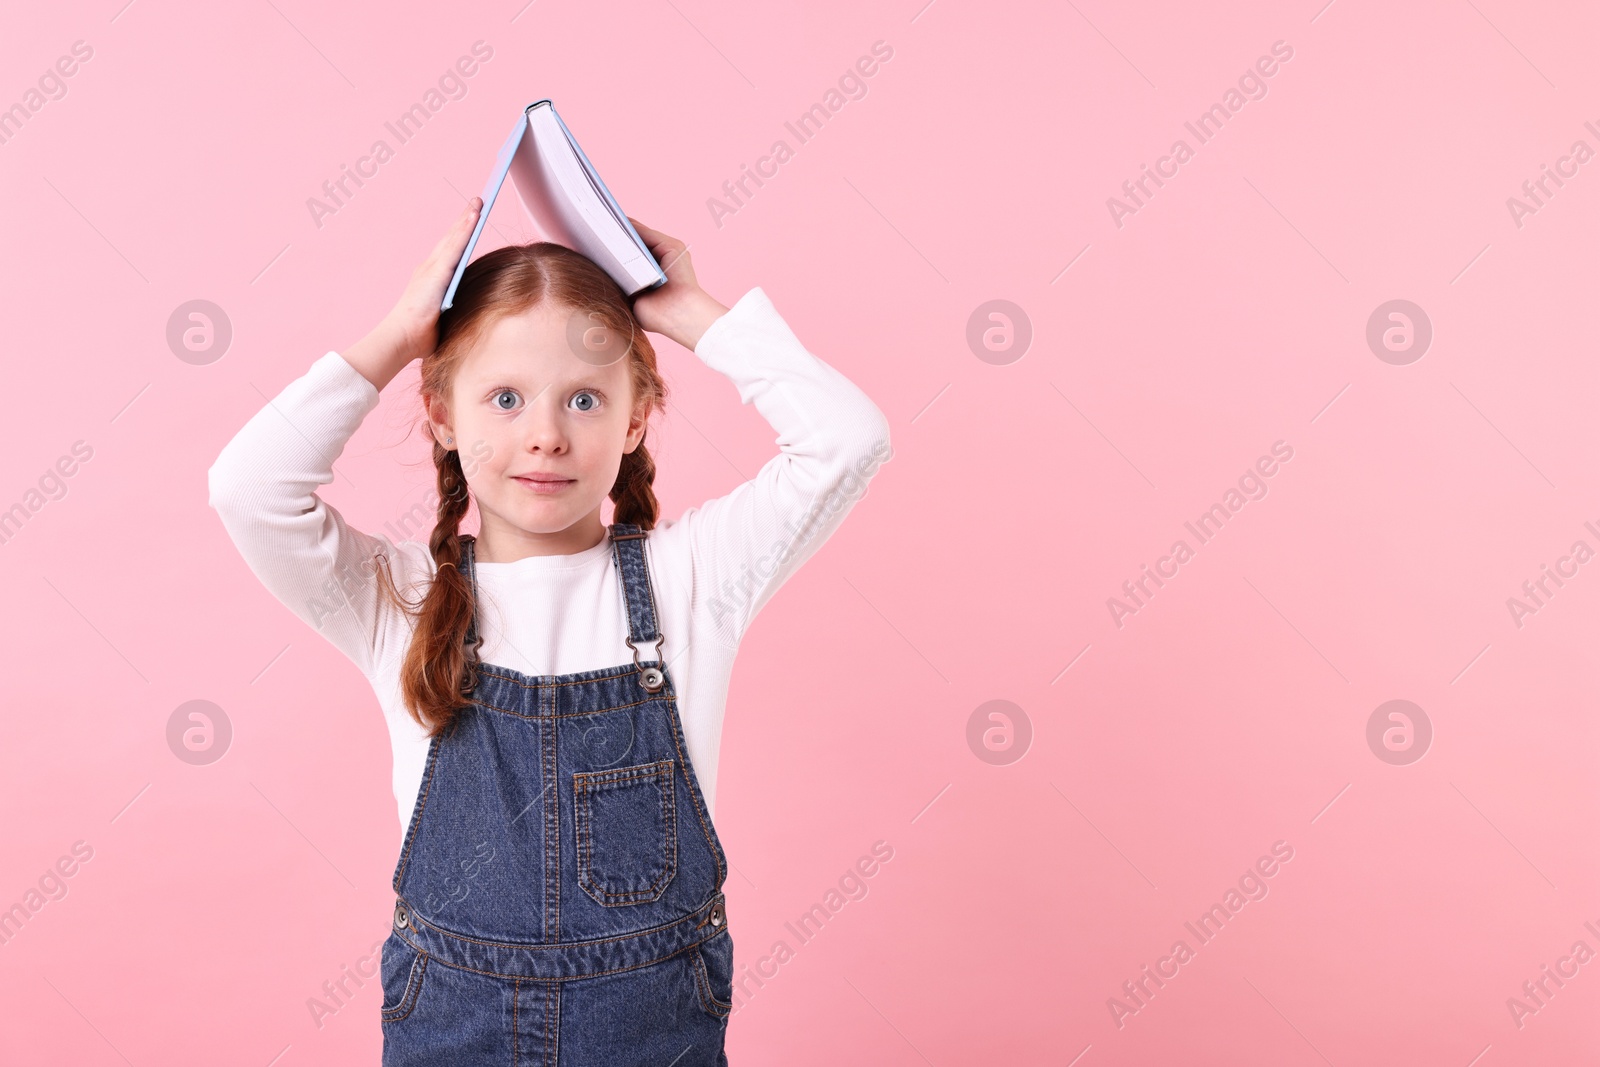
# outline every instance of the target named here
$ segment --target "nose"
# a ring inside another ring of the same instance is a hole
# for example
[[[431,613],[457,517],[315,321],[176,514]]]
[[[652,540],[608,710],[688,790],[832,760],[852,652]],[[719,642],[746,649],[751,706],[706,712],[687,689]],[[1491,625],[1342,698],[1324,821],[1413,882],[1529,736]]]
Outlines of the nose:
[[[554,388],[545,388],[539,395],[528,402],[517,421],[522,440],[522,447],[528,452],[562,453],[568,448],[562,409]]]

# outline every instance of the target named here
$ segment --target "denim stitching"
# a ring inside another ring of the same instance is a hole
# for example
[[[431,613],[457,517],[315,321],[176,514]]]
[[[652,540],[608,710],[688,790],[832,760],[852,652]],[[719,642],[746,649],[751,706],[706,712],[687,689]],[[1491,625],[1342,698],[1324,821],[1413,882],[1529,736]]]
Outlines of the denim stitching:
[[[675,795],[675,779],[672,772],[672,759],[649,764],[597,772],[575,772],[574,777],[574,804],[579,884],[590,897],[603,906],[613,907],[652,902],[659,899],[676,874],[677,854]],[[588,797],[596,786],[651,779],[667,783],[660,790],[663,812],[664,871],[659,879],[644,890],[612,892],[601,887],[594,877],[592,855],[592,816]]]
[[[434,956],[429,957],[439,965],[466,972],[506,980],[515,980],[519,978],[555,983],[561,983],[611,975],[639,969],[657,964],[673,958],[686,951],[696,949],[705,941],[715,936],[714,934],[674,950],[666,955],[636,964],[578,975],[550,977],[531,979],[524,975],[516,975],[483,970],[456,963]]]
[[[725,1017],[731,1013],[732,1004],[720,1001],[712,990],[708,973],[701,950],[704,942],[695,945],[696,950],[692,957],[692,962],[695,970],[697,991],[701,996],[702,1007],[709,1013],[720,1019]]]
[[[398,893],[401,880],[418,830],[436,769],[440,745],[439,740],[436,736],[431,743],[427,764],[427,773],[417,805],[412,816],[405,844],[393,881],[393,888]]]
[[[541,795],[555,798],[553,803],[544,804],[545,858],[545,922],[544,940],[559,941],[560,920],[561,838],[559,811],[559,766],[557,746],[559,732],[553,718],[541,727],[545,734],[542,746],[546,763],[545,772],[540,778]],[[553,691],[548,694],[551,712],[554,713],[555,695]],[[542,704],[547,694],[542,693],[538,696]]]
[[[543,1028],[552,1039],[546,1041],[546,1064],[554,1065],[559,1062],[558,1056],[560,1004],[561,986],[557,983],[549,981],[546,985],[546,1016]]]
[[[518,677],[492,670],[480,670],[479,674],[497,678],[524,689],[557,689],[565,687],[584,685],[599,681],[608,681],[625,677],[638,672],[638,668],[631,663],[619,667],[603,669],[598,673],[590,672],[582,672],[586,677],[574,680],[543,682],[527,682]]]
[[[548,718],[585,717],[615,711],[625,710],[648,704],[653,700],[666,700],[676,704],[676,697],[658,694],[635,702],[587,711],[551,712],[538,712],[530,714],[498,706],[476,697],[471,698],[468,702],[482,708],[529,720],[540,720]],[[555,702],[552,697],[552,709]]]
[[[664,636],[660,628],[660,615],[655,601],[649,559],[648,539],[640,543],[640,563],[644,573],[646,594],[649,602],[652,626],[657,638],[656,653],[658,660],[664,661]]]
[[[659,620],[650,588],[651,582],[645,548],[648,538],[625,538],[613,541],[613,545],[628,611],[630,637],[633,641],[660,640]],[[648,616],[640,621],[649,625],[635,625],[634,610],[635,597],[628,595],[637,583],[642,582],[645,588],[646,597],[641,606],[641,615]],[[657,652],[664,647],[664,643],[657,643]],[[623,540],[628,542],[625,548]]]
[[[710,828],[706,825],[705,816],[701,806],[697,790],[689,779],[688,763],[679,740],[681,726],[673,707],[672,740],[678,755],[680,764],[684,769],[684,777],[689,786],[689,794],[691,805],[701,826],[717,870],[717,875],[714,889],[719,892],[726,878],[721,851],[713,838]]]
[[[587,815],[589,793],[593,788],[589,783],[590,779],[608,784],[652,778],[658,782],[662,782],[662,769],[665,765],[667,787],[660,789],[662,803],[665,844],[664,871],[659,884],[652,884],[648,889],[615,893],[601,889],[599,893],[607,899],[602,900],[589,884],[584,885],[585,891],[604,906],[613,907],[649,902],[659,898],[676,873],[676,843],[675,794],[669,760],[650,765],[654,769],[653,773],[617,776],[608,778],[601,777],[616,772],[586,772],[582,787]],[[594,883],[592,861],[587,864],[580,864],[580,877],[587,873],[589,882]],[[589,854],[591,847],[587,831],[585,837],[585,857]],[[586,819],[586,831],[590,828]]]
[[[429,955],[425,950],[417,949],[418,954],[408,973],[408,980],[400,1001],[393,1008],[385,1010],[382,1014],[383,1022],[397,1022],[407,1017],[414,1009],[419,996],[424,977]]]
[[[695,919],[698,912],[704,910],[708,915],[722,893],[710,898],[711,904],[702,905],[695,912],[656,926],[610,937],[555,944],[542,944],[496,941],[474,938],[439,927],[408,909],[408,918],[411,923],[425,925],[448,939],[497,948],[509,948],[519,951],[558,950],[571,948],[575,946],[597,946],[636,938],[668,930]],[[394,934],[418,951],[423,951],[396,929]],[[695,924],[697,928],[705,925],[707,919],[703,918]]]

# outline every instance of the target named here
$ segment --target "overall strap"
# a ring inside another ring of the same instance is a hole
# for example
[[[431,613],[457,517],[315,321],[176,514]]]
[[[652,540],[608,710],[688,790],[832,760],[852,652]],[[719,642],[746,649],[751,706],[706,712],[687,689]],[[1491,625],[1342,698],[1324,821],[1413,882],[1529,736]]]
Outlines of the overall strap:
[[[476,538],[472,535],[459,535],[461,546],[461,565],[459,569],[468,580],[471,599],[471,613],[465,639],[465,646],[471,659],[481,641],[477,628],[477,607],[479,599],[474,563],[474,553]]]
[[[470,592],[469,621],[463,643],[465,658],[465,668],[461,683],[460,691],[463,698],[470,699],[478,684],[478,668],[481,664],[480,651],[482,640],[477,628],[477,607],[479,599],[474,567],[475,536],[457,534],[461,550],[461,564],[457,569],[467,577]]]
[[[627,607],[630,635],[628,642],[638,661],[640,643],[657,642],[652,660],[661,663],[664,640],[658,631],[653,591],[645,554],[646,533],[637,524],[613,523],[608,530],[614,551],[614,563],[619,569]]]

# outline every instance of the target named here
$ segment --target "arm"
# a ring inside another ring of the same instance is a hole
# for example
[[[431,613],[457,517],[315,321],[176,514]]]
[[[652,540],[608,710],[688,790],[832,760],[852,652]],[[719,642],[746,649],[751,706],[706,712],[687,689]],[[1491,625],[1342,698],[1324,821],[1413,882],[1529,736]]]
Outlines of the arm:
[[[832,534],[866,491],[869,480],[892,455],[887,418],[857,386],[803,347],[760,288],[751,290],[708,331],[694,351],[706,364],[734,381],[743,403],[752,403],[776,432],[779,450],[750,481],[684,515],[692,525],[697,587],[704,575],[706,604],[721,639],[735,645],[770,598]]]
[[[431,351],[440,303],[482,203],[475,197],[428,257],[415,271],[399,301],[377,327],[343,354],[329,351],[255,415],[226,446],[208,472],[209,501],[251,569],[274,596],[348,656],[370,678],[383,651],[383,640],[397,608],[379,593],[374,557],[384,552],[403,594],[405,566],[393,544],[352,527],[314,491],[332,480],[333,464],[366,415],[377,406],[380,390],[411,361]]]
[[[685,512],[677,522],[684,527],[693,561],[696,613],[706,613],[721,641],[736,647],[757,613],[793,573],[819,549],[865,492],[869,479],[892,454],[887,418],[857,386],[804,348],[761,289],[753,289],[729,311],[699,290],[682,243],[634,222],[670,275],[668,284],[634,302],[643,326],[678,341],[735,384],[744,403],[752,403],[777,433],[778,452],[754,477],[729,493]]]
[[[279,601],[338,648],[370,677],[374,670],[391,605],[380,597],[372,557],[386,552],[398,584],[402,571],[395,547],[350,526],[338,512],[316,495],[315,488],[333,481],[332,466],[359,425],[378,402],[378,390],[336,352],[328,352],[251,418],[224,448],[208,472],[209,501],[251,571]]]

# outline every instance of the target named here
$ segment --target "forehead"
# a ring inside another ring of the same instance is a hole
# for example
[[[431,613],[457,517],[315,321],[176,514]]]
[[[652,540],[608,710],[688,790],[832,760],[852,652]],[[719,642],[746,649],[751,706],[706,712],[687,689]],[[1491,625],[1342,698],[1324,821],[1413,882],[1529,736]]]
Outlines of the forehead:
[[[493,320],[461,364],[457,380],[476,385],[491,379],[578,382],[616,385],[628,381],[628,360],[622,359],[606,364],[580,358],[576,349],[581,346],[584,326],[593,324],[580,312],[546,302],[517,313],[502,315]]]

